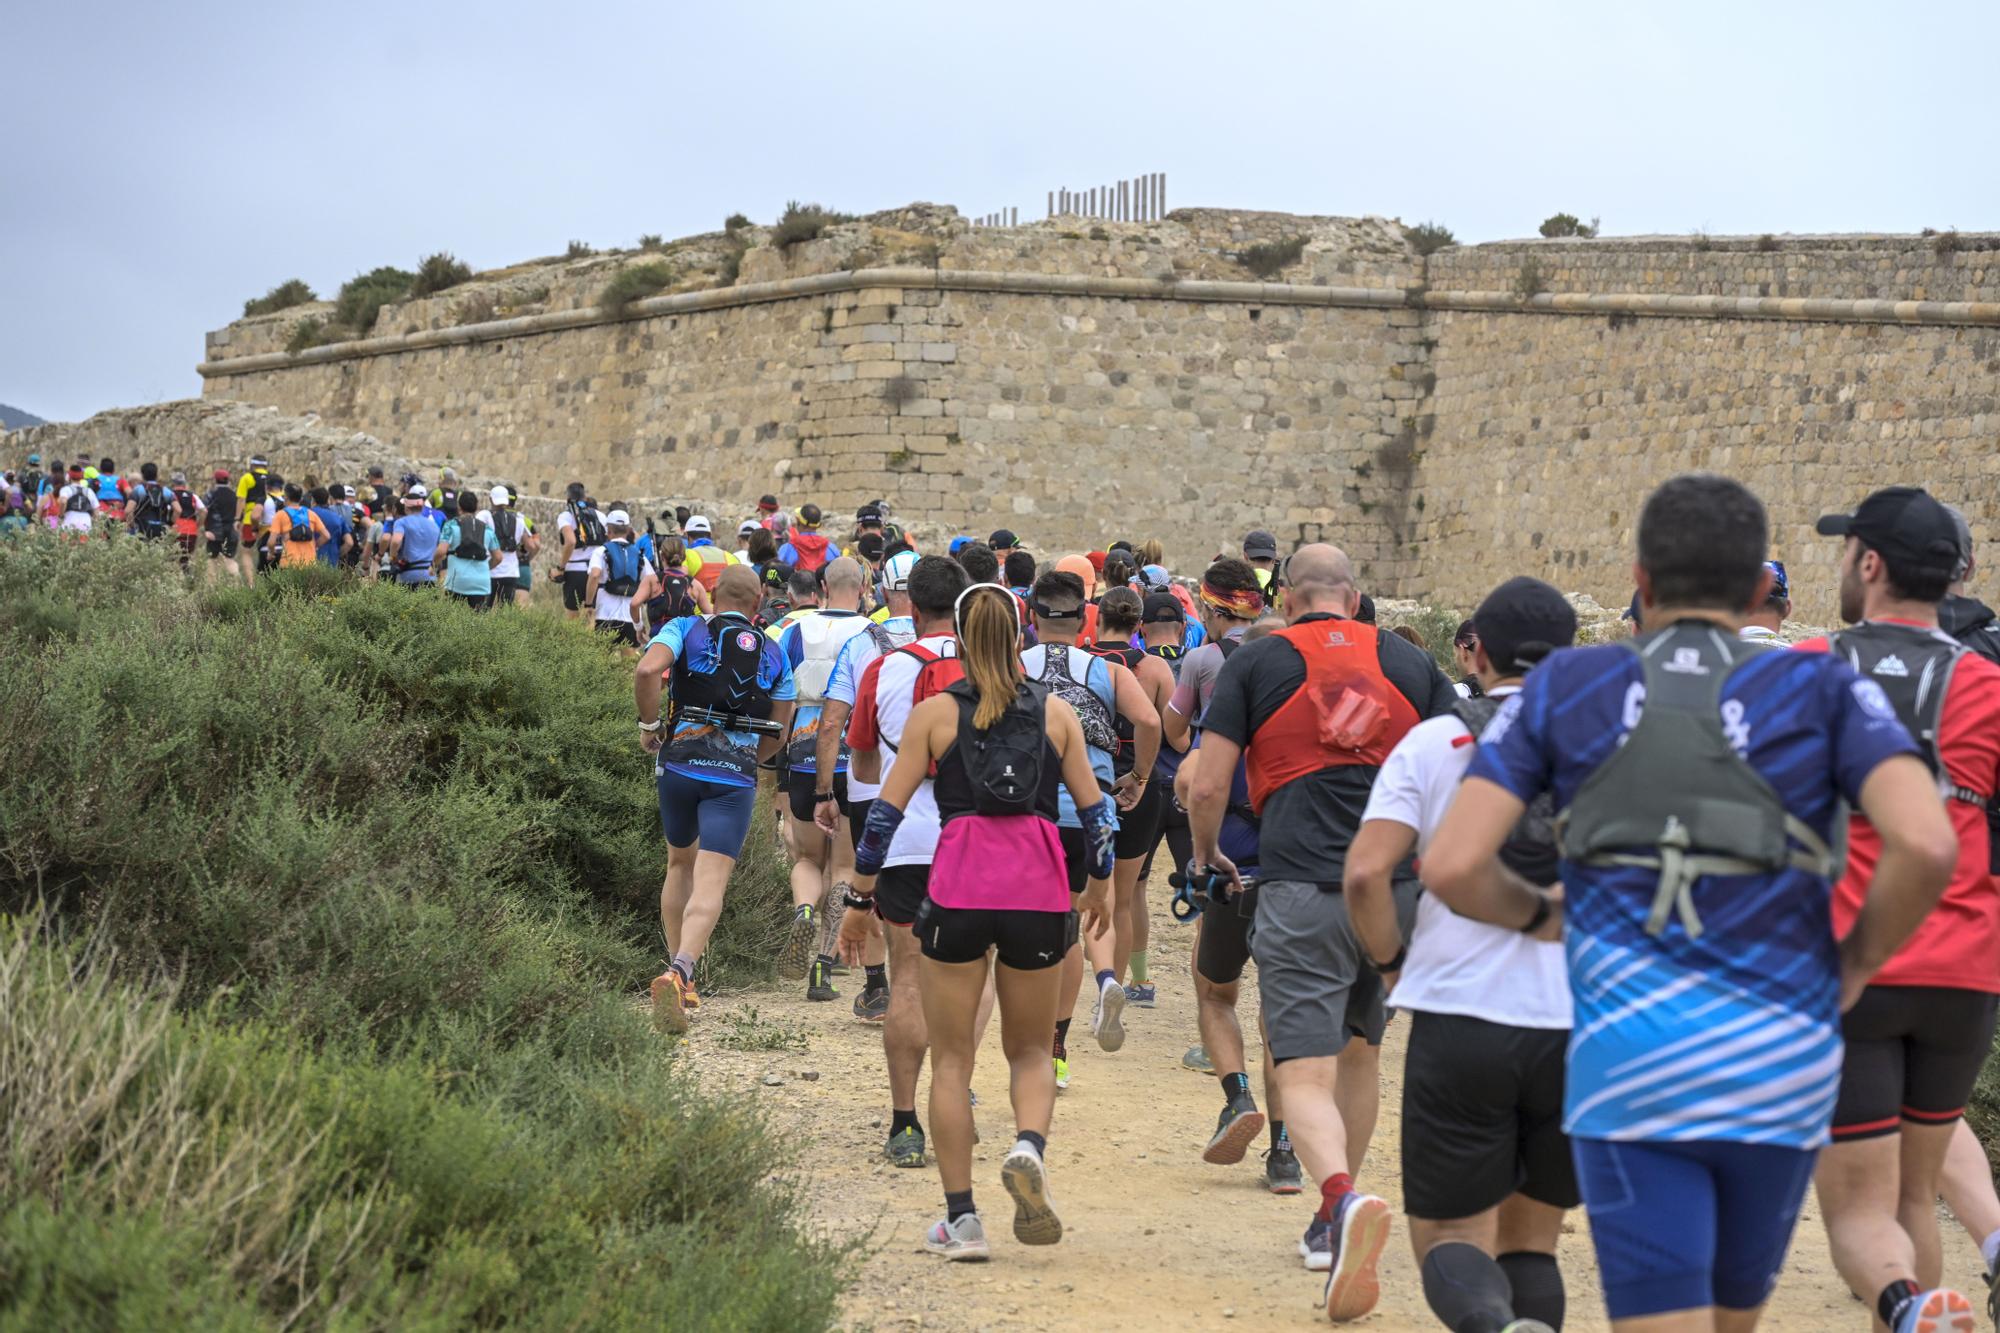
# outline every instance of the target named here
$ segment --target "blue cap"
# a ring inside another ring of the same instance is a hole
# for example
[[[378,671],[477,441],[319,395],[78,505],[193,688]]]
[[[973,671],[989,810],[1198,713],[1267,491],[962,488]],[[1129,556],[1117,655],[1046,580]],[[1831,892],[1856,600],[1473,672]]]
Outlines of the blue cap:
[[[40,464],[42,460],[40,453],[31,453],[27,459],[27,463],[32,466]]]
[[[1765,568],[1773,573],[1774,581],[1771,593],[1772,597],[1789,598],[1787,573],[1783,562],[1775,560],[1763,561]]]
[[[953,537],[950,541],[948,548],[948,554],[955,556],[966,546],[972,544],[973,538],[963,535]]]

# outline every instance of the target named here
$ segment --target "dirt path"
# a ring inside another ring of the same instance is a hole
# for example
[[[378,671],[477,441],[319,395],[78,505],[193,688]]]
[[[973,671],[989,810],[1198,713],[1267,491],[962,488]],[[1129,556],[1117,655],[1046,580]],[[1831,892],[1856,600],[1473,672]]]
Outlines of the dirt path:
[[[943,1210],[936,1169],[897,1170],[880,1159],[889,1111],[879,1031],[852,1018],[849,1003],[861,977],[840,978],[841,1002],[809,1006],[800,987],[709,999],[688,1040],[703,1082],[718,1089],[752,1089],[778,1125],[806,1140],[814,1183],[815,1219],[836,1236],[875,1231],[864,1269],[841,1314],[848,1328],[966,1330],[1213,1328],[1224,1318],[1252,1327],[1324,1327],[1319,1276],[1304,1273],[1294,1247],[1310,1213],[1310,1194],[1282,1200],[1261,1189],[1256,1155],[1236,1167],[1208,1167],[1198,1156],[1221,1102],[1214,1080],[1183,1068],[1180,1057],[1197,1038],[1188,972],[1189,930],[1170,920],[1156,891],[1151,953],[1159,1006],[1127,1009],[1128,1042],[1116,1056],[1099,1053],[1087,1033],[1087,991],[1071,1046],[1074,1081],[1058,1100],[1049,1153],[1054,1195],[1067,1229],[1061,1245],[1039,1249],[1017,1245],[1010,1233],[1011,1206],[998,1181],[998,1161],[1012,1142],[1004,1069],[994,1023],[973,1079],[983,1143],[975,1148],[975,1189],[995,1250],[991,1263],[948,1265],[922,1252],[921,1233]],[[1868,1328],[1867,1317],[1834,1274],[1811,1201],[1763,1328],[1788,1333]],[[1359,1181],[1397,1205],[1400,1199],[1398,1126],[1403,1024],[1392,1024],[1383,1059],[1384,1113]],[[1383,1264],[1383,1301],[1361,1328],[1439,1329],[1425,1305],[1400,1218]],[[1570,1292],[1570,1331],[1607,1328],[1581,1210],[1572,1219],[1560,1253]],[[1946,1276],[1978,1294],[1979,1255],[1960,1229],[1946,1219]],[[789,1039],[803,1050],[740,1049]]]

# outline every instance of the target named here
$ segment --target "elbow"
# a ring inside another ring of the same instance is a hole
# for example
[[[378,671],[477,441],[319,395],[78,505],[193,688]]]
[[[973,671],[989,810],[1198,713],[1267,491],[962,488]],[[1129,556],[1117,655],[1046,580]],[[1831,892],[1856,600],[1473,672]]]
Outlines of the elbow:
[[[1424,887],[1440,899],[1448,903],[1465,889],[1478,864],[1459,852],[1435,844],[1424,858],[1421,868],[1421,877]]]
[[[1937,821],[1938,827],[1912,840],[1911,857],[1920,866],[1926,887],[1935,896],[1941,895],[1955,872],[1960,849],[1956,833],[1948,819]]]
[[[1388,882],[1388,869],[1367,861],[1350,858],[1344,866],[1342,891],[1351,899],[1363,899],[1376,896],[1386,889]]]

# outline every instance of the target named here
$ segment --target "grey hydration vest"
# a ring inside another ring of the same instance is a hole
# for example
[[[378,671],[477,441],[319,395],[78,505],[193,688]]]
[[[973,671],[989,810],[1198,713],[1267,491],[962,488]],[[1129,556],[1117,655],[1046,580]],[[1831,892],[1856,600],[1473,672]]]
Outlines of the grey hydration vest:
[[[1530,883],[1540,887],[1548,887],[1558,882],[1560,851],[1555,827],[1556,815],[1552,793],[1544,791],[1529,804],[1499,849],[1498,858],[1503,865]],[[1449,711],[1467,726],[1476,742],[1504,701],[1482,693],[1455,701]]]
[[[1637,866],[1660,872],[1646,931],[1663,935],[1670,915],[1676,913],[1691,939],[1703,932],[1690,890],[1702,876],[1772,873],[1790,867],[1829,879],[1838,875],[1841,858],[1817,832],[1787,811],[1774,788],[1741,757],[1725,731],[1720,705],[1724,683],[1734,667],[1769,646],[1741,640],[1704,621],[1682,621],[1623,645],[1640,657],[1646,694],[1639,719],[1616,751],[1584,782],[1557,821],[1565,858],[1585,866]],[[1836,812],[1835,828],[1844,826],[1844,813]]]
[[[1833,651],[1847,660],[1860,675],[1878,685],[1890,700],[1898,717],[1920,747],[1944,797],[1985,807],[1987,797],[1952,783],[1939,748],[1938,736],[1943,706],[1957,662],[1968,649],[1938,629],[1881,622],[1866,622],[1828,636]]]

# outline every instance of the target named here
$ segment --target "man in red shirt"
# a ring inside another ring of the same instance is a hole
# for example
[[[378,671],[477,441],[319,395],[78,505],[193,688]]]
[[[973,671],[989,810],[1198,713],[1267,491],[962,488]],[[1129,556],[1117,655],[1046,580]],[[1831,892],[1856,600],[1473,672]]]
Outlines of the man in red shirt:
[[[1972,1326],[1961,1296],[1940,1292],[1942,1258],[1935,1203],[1942,1160],[1991,1043],[2000,984],[2000,892],[1990,872],[1986,803],[2000,787],[2000,667],[1969,651],[1939,628],[1938,604],[1946,596],[1960,553],[1955,524],[1943,505],[1918,487],[1878,490],[1850,514],[1823,517],[1818,532],[1844,538],[1839,611],[1852,627],[1799,648],[1838,652],[1884,692],[1936,775],[1960,844],[1955,871],[1943,897],[1913,935],[1852,1002],[1843,1019],[1845,1055],[1829,1146],[1816,1168],[1816,1184],[1836,1265],[1860,1299],[1874,1303],[1881,1325],[1900,1333],[1941,1297],[1955,1301],[1938,1328]],[[1834,929],[1843,935],[1853,927],[1881,849],[1881,837],[1858,815],[1850,824],[1847,870],[1835,890]]]

